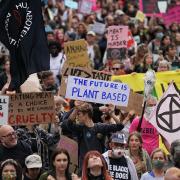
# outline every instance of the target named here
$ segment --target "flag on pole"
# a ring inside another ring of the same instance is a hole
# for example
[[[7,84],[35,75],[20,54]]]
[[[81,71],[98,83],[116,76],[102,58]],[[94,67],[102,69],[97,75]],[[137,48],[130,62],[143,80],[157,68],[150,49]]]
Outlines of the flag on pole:
[[[11,58],[10,69],[11,74],[12,78],[10,86],[10,90],[17,90],[20,86],[28,77],[31,74],[45,70],[49,70],[50,67],[49,62],[49,53],[48,48],[41,10],[41,0],[0,0],[0,41],[9,49]]]
[[[153,126],[157,128],[158,132],[171,144],[174,140],[176,140],[180,138],[180,94],[178,90],[177,91],[173,83],[171,83],[168,88],[165,92],[162,97],[159,101],[149,119],[149,121]]]

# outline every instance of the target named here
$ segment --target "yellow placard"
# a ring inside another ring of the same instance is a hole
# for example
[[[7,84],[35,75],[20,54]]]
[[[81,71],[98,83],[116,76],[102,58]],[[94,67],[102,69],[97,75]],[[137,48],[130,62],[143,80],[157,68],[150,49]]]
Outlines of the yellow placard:
[[[145,14],[143,13],[144,12],[138,11],[135,18],[140,21],[143,22],[145,18]]]
[[[168,86],[173,80],[178,89],[180,89],[180,71],[167,71],[165,72],[157,72],[156,75],[156,80],[155,87],[156,93],[159,99],[162,95],[164,90],[166,90]],[[144,75],[146,74],[141,73],[138,73],[134,74],[125,75],[117,76],[112,76],[112,81],[119,81],[125,83],[127,83],[133,91],[137,92],[144,91]]]
[[[68,67],[88,67],[89,65],[90,60],[89,62],[89,60],[87,48],[87,42],[85,40],[81,39],[81,40],[74,41],[70,41],[66,43],[65,42],[64,48],[67,59],[66,63],[68,64]]]

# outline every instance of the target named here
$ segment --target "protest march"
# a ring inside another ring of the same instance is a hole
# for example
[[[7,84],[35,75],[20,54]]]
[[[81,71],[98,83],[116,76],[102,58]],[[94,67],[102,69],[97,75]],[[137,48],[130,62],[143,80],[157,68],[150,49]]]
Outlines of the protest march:
[[[29,0],[0,0],[0,180],[180,180],[180,0],[175,0]]]

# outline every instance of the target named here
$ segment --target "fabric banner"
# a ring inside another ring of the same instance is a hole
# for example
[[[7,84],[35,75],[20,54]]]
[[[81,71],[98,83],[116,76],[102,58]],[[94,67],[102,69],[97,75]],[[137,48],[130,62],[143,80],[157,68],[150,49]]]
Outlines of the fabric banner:
[[[156,128],[159,132],[170,144],[175,140],[179,139],[180,135],[180,95],[178,91],[175,88],[173,84],[174,83],[171,83],[168,88],[159,101],[149,119],[149,122],[153,124],[152,125],[156,127]]]
[[[39,0],[34,1],[34,0],[4,0],[0,2],[0,41],[9,49],[11,57],[10,65],[11,71],[10,69],[12,80],[11,79],[10,90],[15,90],[19,89],[20,85],[27,79],[29,75],[38,72],[49,70],[50,66],[49,53],[45,31],[41,9],[41,1]]]
[[[180,72],[176,71],[167,71],[165,72],[157,72],[156,75],[156,79],[155,88],[158,99],[159,98],[161,97],[163,93],[167,88],[169,83],[171,83],[173,80],[178,89],[180,89]],[[118,82],[122,82],[128,84],[131,89],[136,92],[140,92],[144,91],[144,75],[146,74],[140,73],[136,73],[138,74],[133,74],[117,76],[112,76],[112,80]]]

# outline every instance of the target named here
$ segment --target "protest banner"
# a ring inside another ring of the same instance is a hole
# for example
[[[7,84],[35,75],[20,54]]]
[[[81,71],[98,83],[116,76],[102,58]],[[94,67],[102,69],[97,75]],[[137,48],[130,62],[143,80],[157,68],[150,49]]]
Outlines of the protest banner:
[[[65,0],[65,6],[66,6],[72,9],[78,9],[78,3],[72,0]]]
[[[93,4],[94,4],[92,0],[83,0],[79,2],[79,12],[83,14],[90,14],[92,10]]]
[[[84,78],[73,76],[69,76],[68,79],[67,85],[66,96],[64,97],[71,99],[97,103],[106,104],[110,104],[127,107],[129,98],[130,89],[127,84],[114,82],[108,81],[99,80]]]
[[[141,11],[145,14],[147,15],[145,16],[157,16],[161,17],[163,12],[164,13],[165,13],[167,9],[167,1],[161,2],[160,2],[157,0],[139,0],[139,7],[140,11]]]
[[[180,23],[180,5],[170,8],[166,14],[163,14],[163,18],[166,25],[167,26],[171,25],[172,23],[173,22]]]
[[[95,22],[92,28],[92,31],[96,33],[96,34],[103,35],[105,31],[106,25],[102,23],[96,22]]]
[[[64,48],[67,60],[66,61],[67,66],[70,67],[88,67],[89,65],[90,60],[89,62],[89,60],[87,48],[87,42],[85,40],[81,39],[82,40],[70,41],[64,44]]]
[[[9,113],[8,124],[13,125],[19,125],[38,124],[42,124],[51,123],[55,121],[54,96],[49,92],[42,92],[38,93],[24,93],[11,95],[9,101]]]
[[[71,161],[70,164],[70,173],[77,173],[78,167],[78,146],[77,142],[65,136],[61,135],[61,136],[58,146],[60,148],[66,149],[69,153]]]
[[[149,121],[158,131],[170,144],[175,140],[179,139],[180,135],[180,95],[179,93],[174,86],[173,83],[171,83],[168,88],[159,101],[149,119]]]
[[[9,101],[9,97],[7,96],[0,96],[0,125],[4,125],[8,123],[8,111],[9,107],[8,109]]]
[[[180,72],[178,71],[168,71],[164,72],[158,72],[156,73],[156,77],[155,90],[158,98],[160,98],[165,90],[167,89],[169,83],[173,80],[179,90],[180,88]],[[137,73],[132,75],[132,74],[120,76],[112,76],[112,81],[116,81],[121,82],[128,84],[131,89],[136,92],[140,92],[144,91],[144,75],[146,74],[141,73]]]
[[[67,79],[69,75],[74,76],[82,77],[87,78],[97,79],[101,80],[110,81],[111,79],[111,74],[95,70],[93,70],[86,68],[74,67],[76,68],[66,67],[66,69],[64,69],[62,76],[63,77],[61,81],[60,91],[60,95],[65,96],[67,84]]]
[[[110,59],[121,59],[125,58],[126,52],[128,41],[128,26],[110,26],[108,29],[107,46],[107,58]]]

